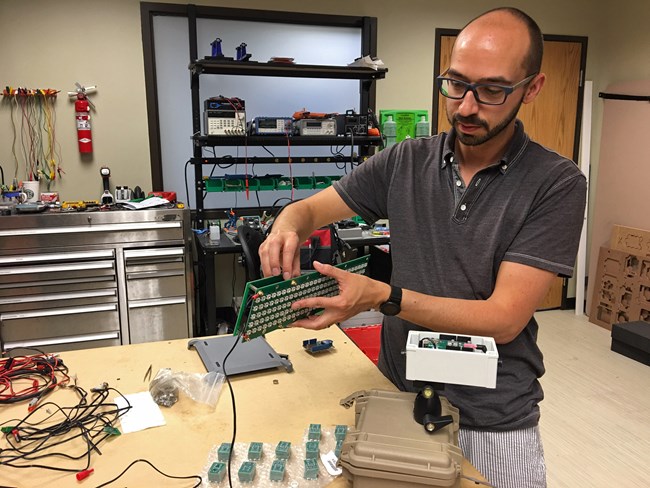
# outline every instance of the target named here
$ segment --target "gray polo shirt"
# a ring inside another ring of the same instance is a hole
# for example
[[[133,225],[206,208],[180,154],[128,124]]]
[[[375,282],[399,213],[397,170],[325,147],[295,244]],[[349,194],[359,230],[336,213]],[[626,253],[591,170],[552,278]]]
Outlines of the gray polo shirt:
[[[466,189],[454,169],[454,131],[427,138],[407,140],[380,152],[335,184],[334,188],[349,206],[369,223],[385,217],[390,219],[393,268],[392,281],[397,286],[434,296],[484,300],[492,295],[501,261],[511,261],[551,271],[565,277],[572,274],[583,220],[586,189],[585,177],[574,163],[530,140],[518,120],[515,134],[504,157],[476,174]],[[461,425],[469,428],[499,430],[528,427],[537,424],[543,392],[538,380],[544,373],[543,356],[536,344],[538,325],[533,317],[524,329],[511,343],[498,345],[500,360],[496,389],[450,385],[445,386],[444,395],[461,410]],[[401,390],[413,391],[413,385],[405,379],[405,357],[402,353],[409,330],[427,330],[396,317],[384,317],[379,368]]]

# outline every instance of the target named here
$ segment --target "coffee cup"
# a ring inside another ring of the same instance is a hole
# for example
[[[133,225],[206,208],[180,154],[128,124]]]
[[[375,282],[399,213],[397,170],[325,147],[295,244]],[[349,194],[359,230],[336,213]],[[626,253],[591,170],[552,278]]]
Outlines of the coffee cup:
[[[40,197],[39,185],[39,181],[23,181],[21,193],[21,200],[26,203],[37,202]]]

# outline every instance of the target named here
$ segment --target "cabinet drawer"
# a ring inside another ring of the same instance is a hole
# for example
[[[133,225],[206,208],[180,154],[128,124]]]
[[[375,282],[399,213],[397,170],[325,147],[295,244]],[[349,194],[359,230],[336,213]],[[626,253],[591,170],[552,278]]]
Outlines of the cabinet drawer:
[[[167,248],[137,249],[124,251],[127,287],[127,295],[129,300],[134,300],[164,298],[186,295],[185,272],[185,249],[181,247],[171,247]]]
[[[107,288],[105,289],[75,291],[65,292],[40,294],[42,293],[15,295],[6,297],[0,296],[0,313],[27,311],[35,309],[45,309],[65,306],[69,307],[98,304],[103,303],[117,303],[117,288]]]
[[[129,300],[164,298],[179,296],[183,296],[186,294],[184,269],[174,271],[166,271],[139,273],[131,273],[127,274],[127,294]]]
[[[153,300],[142,300],[129,303],[129,330],[131,343],[137,343],[184,338],[189,337],[187,317],[187,306],[185,296]]]
[[[7,349],[18,347],[36,348],[45,352],[59,352],[82,349],[113,346],[121,345],[121,337],[119,331],[114,331],[105,333],[89,334],[84,334],[46,339],[41,339],[23,340],[3,343],[6,350]]]
[[[117,303],[110,303],[75,307],[67,307],[0,313],[0,337],[4,343],[22,341],[53,339],[62,337],[92,333],[113,332],[119,331],[120,326]]]
[[[76,246],[105,245],[112,243],[135,243],[165,240],[176,240],[182,242],[183,236],[182,221],[138,222],[106,222],[107,219],[125,217],[116,213],[104,215],[78,215],[79,219],[57,219],[52,215],[48,215],[47,223],[51,226],[44,226],[32,228],[19,228],[4,230],[0,230],[0,248],[13,249],[22,249],[35,246],[45,248],[50,247],[69,246],[72,241]],[[95,223],[83,223],[84,218],[98,221]],[[71,220],[82,225],[69,225]],[[67,215],[61,217],[73,217]]]
[[[63,292],[67,293],[103,290],[108,289],[117,290],[116,276],[99,276],[101,277],[80,278],[56,280],[50,280],[44,279],[34,282],[28,282],[0,284],[0,297],[10,298],[11,297],[21,297],[31,295],[42,295],[55,294]]]
[[[32,286],[37,285],[42,282],[57,281],[72,281],[99,278],[115,278],[115,263],[111,260],[103,260],[97,261],[66,263],[41,264],[18,266],[9,266],[0,268],[0,287],[5,288],[10,288],[14,286]]]

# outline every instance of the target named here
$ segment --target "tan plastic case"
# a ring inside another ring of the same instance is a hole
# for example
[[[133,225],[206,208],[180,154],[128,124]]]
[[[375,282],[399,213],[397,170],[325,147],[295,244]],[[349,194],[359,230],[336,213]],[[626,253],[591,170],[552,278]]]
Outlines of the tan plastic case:
[[[355,488],[403,488],[421,485],[459,488],[463,455],[458,445],[459,411],[449,403],[446,398],[441,397],[442,415],[452,415],[453,423],[431,434],[413,419],[413,407],[416,394],[412,393],[371,390],[357,393],[348,397],[356,402],[355,428],[348,431],[342,447],[339,463],[343,470],[343,476],[349,480]]]

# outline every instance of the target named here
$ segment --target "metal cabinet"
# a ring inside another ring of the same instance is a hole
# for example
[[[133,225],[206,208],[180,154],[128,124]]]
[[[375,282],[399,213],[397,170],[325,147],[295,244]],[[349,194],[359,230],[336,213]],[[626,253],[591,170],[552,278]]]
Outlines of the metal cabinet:
[[[185,276],[186,257],[184,247],[137,249],[124,251],[129,319],[131,338],[131,342],[146,342],[165,339],[173,339],[187,337],[187,329],[185,319],[187,306]],[[156,323],[157,327],[150,327],[150,323]]]
[[[4,216],[0,229],[0,344],[3,348],[29,347],[55,351],[191,337],[193,328],[191,241],[188,210],[159,210]]]
[[[106,250],[11,255],[0,257],[0,336],[4,348],[21,347],[42,347],[57,343],[64,345],[92,342],[97,345],[114,345],[120,343],[117,283],[114,250]]]

